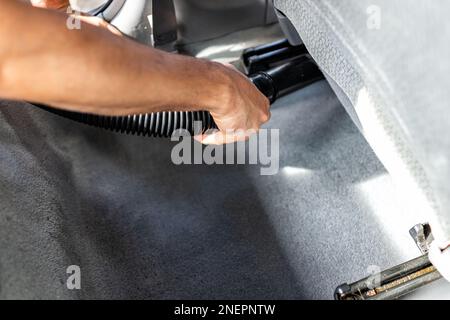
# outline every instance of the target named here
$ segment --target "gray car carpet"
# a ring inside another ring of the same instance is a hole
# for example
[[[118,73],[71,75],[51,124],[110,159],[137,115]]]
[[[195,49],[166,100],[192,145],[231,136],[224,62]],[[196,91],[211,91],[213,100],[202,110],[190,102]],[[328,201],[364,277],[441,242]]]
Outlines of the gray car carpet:
[[[398,208],[390,178],[326,83],[322,81],[281,100],[273,108],[273,118],[268,127],[280,129],[280,172],[273,176],[260,176],[260,167],[256,165],[209,166],[205,165],[175,166],[170,157],[173,141],[115,134],[62,119],[25,103],[2,101],[0,105],[0,299],[65,299],[84,298],[208,299],[331,298],[335,285],[367,275],[369,265],[387,267],[419,254],[407,234],[410,220],[396,222],[398,232],[391,234],[386,222]],[[81,267],[81,290],[68,290],[66,269],[70,264]]]

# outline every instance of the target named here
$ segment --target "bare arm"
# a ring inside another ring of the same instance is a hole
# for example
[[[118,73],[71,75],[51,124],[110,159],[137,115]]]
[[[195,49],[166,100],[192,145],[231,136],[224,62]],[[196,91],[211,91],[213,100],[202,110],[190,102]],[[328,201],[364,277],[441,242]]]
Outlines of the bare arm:
[[[269,118],[269,109],[268,102],[246,78],[237,72],[219,64],[187,57],[167,53],[144,46],[122,37],[118,37],[105,30],[86,24],[82,24],[81,30],[69,30],[66,26],[67,16],[58,12],[35,8],[12,0],[0,0],[0,93],[0,97],[45,103],[71,110],[109,115],[153,112],[165,110],[210,110],[220,129],[256,129]]]

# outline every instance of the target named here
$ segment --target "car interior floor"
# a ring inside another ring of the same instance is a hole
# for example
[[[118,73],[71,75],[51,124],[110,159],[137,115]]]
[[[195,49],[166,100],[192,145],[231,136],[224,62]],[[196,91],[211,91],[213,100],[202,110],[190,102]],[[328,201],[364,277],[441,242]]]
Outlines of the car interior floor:
[[[121,135],[78,124],[20,102],[0,101],[0,163],[0,204],[9,210],[0,210],[0,266],[3,276],[0,298],[38,297],[85,298],[211,299],[332,299],[334,290],[339,284],[358,280],[376,270],[390,267],[421,255],[407,231],[422,219],[404,212],[393,181],[324,79],[281,99],[272,106],[272,119],[264,128],[279,129],[279,172],[275,175],[261,176],[261,165],[174,165],[171,160],[171,151],[175,143],[165,139]],[[71,262],[83,265],[83,290],[76,292],[65,291],[59,283],[67,275],[53,271]],[[428,293],[438,297],[450,284],[440,281],[410,297],[428,298]],[[216,59],[224,58],[219,51],[210,50]],[[29,282],[30,273],[37,277]]]

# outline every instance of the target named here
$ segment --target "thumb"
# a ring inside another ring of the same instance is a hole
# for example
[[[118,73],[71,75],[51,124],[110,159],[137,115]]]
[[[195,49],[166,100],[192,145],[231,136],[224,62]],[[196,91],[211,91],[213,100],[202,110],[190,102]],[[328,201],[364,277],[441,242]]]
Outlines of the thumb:
[[[240,141],[245,141],[249,138],[249,134],[242,131],[240,132],[225,132],[216,130],[211,132],[206,132],[205,134],[194,136],[194,139],[199,142],[206,145],[219,145],[233,143]]]

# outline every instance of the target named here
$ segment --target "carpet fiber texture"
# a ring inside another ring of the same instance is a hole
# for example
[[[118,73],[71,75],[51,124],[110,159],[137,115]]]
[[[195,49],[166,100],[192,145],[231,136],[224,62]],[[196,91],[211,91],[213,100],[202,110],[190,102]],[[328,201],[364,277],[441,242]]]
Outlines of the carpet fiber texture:
[[[337,284],[366,276],[370,264],[385,268],[417,256],[418,252],[407,233],[409,226],[422,220],[417,216],[401,216],[391,179],[326,83],[322,81],[283,99],[275,105],[269,128],[280,129],[280,172],[272,176],[261,176],[258,165],[196,165],[174,166],[170,156],[174,143],[166,140],[120,135],[81,125],[45,112],[25,103],[2,101],[0,105],[0,298],[54,298],[77,299],[101,298],[194,299],[331,298]],[[81,267],[81,290],[68,290],[66,269],[70,264]]]

